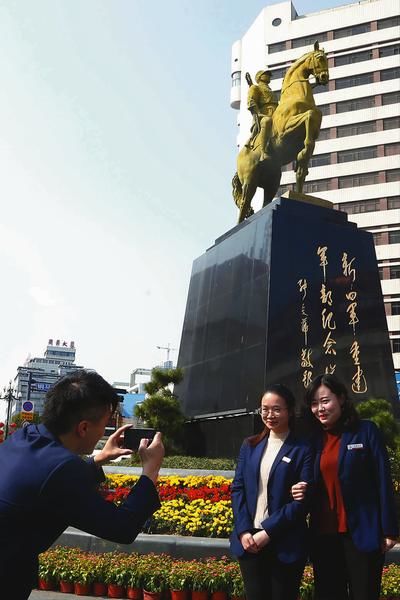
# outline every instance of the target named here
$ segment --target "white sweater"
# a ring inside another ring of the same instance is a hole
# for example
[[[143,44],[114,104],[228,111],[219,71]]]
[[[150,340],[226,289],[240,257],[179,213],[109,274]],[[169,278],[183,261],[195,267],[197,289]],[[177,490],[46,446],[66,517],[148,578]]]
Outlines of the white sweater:
[[[258,529],[262,529],[261,522],[268,517],[268,500],[267,491],[268,481],[272,465],[280,449],[288,435],[289,431],[282,433],[276,433],[270,431],[269,437],[261,459],[259,480],[258,493],[255,517],[254,518],[254,527]]]

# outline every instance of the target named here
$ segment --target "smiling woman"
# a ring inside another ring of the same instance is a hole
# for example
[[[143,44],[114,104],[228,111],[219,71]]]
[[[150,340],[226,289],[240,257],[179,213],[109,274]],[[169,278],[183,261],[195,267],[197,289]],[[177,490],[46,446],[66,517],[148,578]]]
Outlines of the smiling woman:
[[[232,500],[234,519],[234,529],[231,539],[231,552],[238,557],[248,600],[296,600],[307,555],[307,528],[306,523],[307,503],[289,500],[291,486],[301,480],[310,482],[312,477],[312,455],[309,445],[297,440],[291,430],[294,418],[295,398],[289,389],[279,383],[267,387],[262,397],[259,412],[265,427],[260,434],[247,439],[242,446],[232,487]]]
[[[306,403],[314,421],[318,426],[318,432],[315,438],[315,472],[319,474],[311,510],[312,556],[317,599],[335,600],[348,598],[348,588],[353,600],[379,600],[384,554],[394,546],[399,533],[388,456],[383,440],[375,424],[366,420],[360,420],[343,383],[334,376],[325,374],[315,378],[306,393]]]

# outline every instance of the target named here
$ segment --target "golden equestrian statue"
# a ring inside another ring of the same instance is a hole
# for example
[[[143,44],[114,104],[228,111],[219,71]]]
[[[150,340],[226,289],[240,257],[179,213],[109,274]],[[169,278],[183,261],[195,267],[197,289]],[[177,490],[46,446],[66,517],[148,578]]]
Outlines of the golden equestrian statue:
[[[295,160],[296,182],[296,191],[301,193],[308,170],[308,165],[319,134],[322,118],[322,112],[316,107],[309,78],[313,74],[317,84],[327,85],[329,79],[328,62],[326,54],[317,41],[314,45],[314,50],[302,56],[289,67],[283,81],[280,100],[275,110],[273,92],[267,101],[270,107],[253,106],[252,114],[256,114],[250,139],[240,151],[237,160],[237,171],[232,181],[234,200],[239,209],[239,223],[252,214],[251,201],[258,186],[264,188],[264,206],[273,200],[280,184],[282,166]],[[257,75],[259,80],[258,88],[263,84],[268,87],[270,71],[259,71]],[[264,99],[268,96],[264,88]],[[266,116],[266,120],[263,130],[263,120]],[[264,114],[267,107],[268,113]]]

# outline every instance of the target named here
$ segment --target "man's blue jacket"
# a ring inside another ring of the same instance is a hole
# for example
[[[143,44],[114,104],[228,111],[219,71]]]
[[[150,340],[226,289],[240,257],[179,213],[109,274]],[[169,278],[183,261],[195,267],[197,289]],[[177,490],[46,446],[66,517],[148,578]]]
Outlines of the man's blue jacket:
[[[102,470],[91,461],[87,462],[67,449],[42,425],[30,425],[13,433],[0,447],[0,596],[5,599],[26,600],[37,576],[37,556],[53,543],[68,526],[73,526],[96,536],[120,543],[131,543],[135,538],[148,518],[160,506],[157,491],[152,481],[145,476],[141,477],[122,506],[118,507],[104,500],[97,490],[97,486],[104,477]],[[18,584],[7,593],[8,581]]]

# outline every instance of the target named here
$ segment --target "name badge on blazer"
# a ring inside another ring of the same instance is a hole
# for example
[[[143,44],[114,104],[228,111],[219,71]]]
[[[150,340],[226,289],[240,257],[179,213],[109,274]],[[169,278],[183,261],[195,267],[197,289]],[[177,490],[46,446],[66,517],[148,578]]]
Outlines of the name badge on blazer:
[[[291,458],[290,458],[286,456],[285,455],[282,459],[282,461],[287,462],[285,463],[289,463],[291,462]]]
[[[364,447],[362,443],[358,443],[356,444],[348,444],[347,447],[348,450],[361,449]]]

